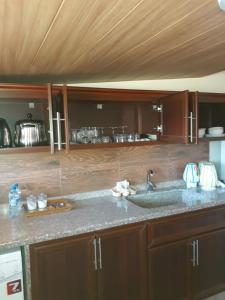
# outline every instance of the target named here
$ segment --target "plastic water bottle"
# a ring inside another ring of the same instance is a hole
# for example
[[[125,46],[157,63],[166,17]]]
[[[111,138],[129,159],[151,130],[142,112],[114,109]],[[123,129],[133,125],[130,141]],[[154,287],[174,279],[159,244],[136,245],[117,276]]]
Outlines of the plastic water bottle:
[[[15,184],[10,185],[10,190],[8,195],[9,205],[9,215],[10,217],[14,217],[18,215],[21,209],[21,192],[17,183]]]

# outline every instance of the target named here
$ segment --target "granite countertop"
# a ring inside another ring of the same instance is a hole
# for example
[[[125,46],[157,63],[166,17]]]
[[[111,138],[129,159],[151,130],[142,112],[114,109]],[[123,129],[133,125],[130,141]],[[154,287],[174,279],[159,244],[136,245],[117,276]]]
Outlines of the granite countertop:
[[[137,206],[124,198],[116,198],[112,197],[109,190],[105,190],[93,193],[87,193],[72,195],[66,197],[74,201],[74,209],[68,212],[44,216],[32,217],[28,217],[23,213],[14,218],[9,218],[8,213],[8,206],[5,204],[0,205],[0,249],[21,246],[48,240],[60,238],[94,231],[142,221],[155,219],[161,217],[187,212],[220,205],[225,205],[225,189],[219,188],[210,192],[202,191],[199,189],[179,190],[179,200],[175,204],[148,209]]]

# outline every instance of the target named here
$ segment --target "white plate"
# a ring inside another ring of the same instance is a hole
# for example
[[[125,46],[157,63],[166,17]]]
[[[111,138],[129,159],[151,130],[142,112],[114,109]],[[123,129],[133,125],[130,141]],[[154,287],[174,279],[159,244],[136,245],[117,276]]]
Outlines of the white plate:
[[[214,134],[215,135],[209,134],[204,135],[209,138],[212,137],[225,137],[225,134],[223,134],[225,133],[216,135]]]

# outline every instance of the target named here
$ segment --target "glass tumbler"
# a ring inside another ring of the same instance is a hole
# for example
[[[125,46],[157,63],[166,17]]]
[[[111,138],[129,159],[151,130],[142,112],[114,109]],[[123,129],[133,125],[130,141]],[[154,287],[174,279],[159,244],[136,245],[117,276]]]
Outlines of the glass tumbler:
[[[47,207],[47,195],[43,193],[41,193],[38,197],[37,204],[38,202],[38,207],[39,209],[43,209]]]
[[[31,194],[32,195],[30,195],[26,198],[27,204],[27,209],[30,211],[37,209],[37,200],[35,196]]]

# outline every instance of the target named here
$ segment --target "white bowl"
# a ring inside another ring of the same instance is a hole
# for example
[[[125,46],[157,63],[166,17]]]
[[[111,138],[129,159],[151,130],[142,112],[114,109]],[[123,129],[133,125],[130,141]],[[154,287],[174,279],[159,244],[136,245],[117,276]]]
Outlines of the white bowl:
[[[222,127],[212,127],[208,129],[208,133],[211,135],[219,135],[223,134],[224,130],[224,128]]]

